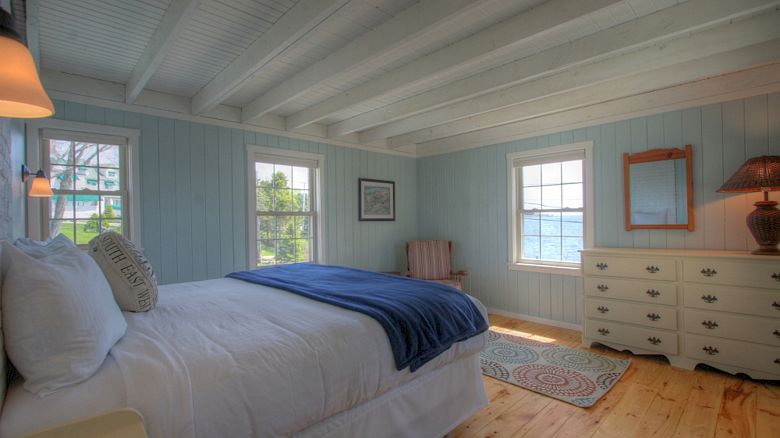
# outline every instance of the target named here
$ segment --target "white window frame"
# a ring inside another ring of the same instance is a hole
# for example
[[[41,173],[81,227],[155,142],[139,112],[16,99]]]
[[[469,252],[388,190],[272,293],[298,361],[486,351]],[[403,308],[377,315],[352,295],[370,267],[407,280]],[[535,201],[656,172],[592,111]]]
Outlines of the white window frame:
[[[247,241],[247,259],[249,263],[249,269],[257,269],[257,208],[255,164],[262,161],[269,162],[300,159],[301,160],[313,161],[317,164],[314,170],[314,184],[312,188],[313,198],[312,206],[315,214],[314,229],[315,234],[314,239],[313,263],[325,263],[325,240],[323,234],[325,223],[324,204],[322,200],[325,187],[324,175],[325,155],[247,144],[247,235],[252,238]]]
[[[34,171],[42,168],[47,160],[42,156],[43,144],[41,143],[43,130],[56,130],[73,132],[75,136],[87,137],[92,136],[120,137],[126,139],[126,161],[125,165],[127,184],[127,206],[126,210],[129,214],[123,213],[129,239],[141,248],[141,210],[140,197],[141,193],[140,178],[140,156],[139,145],[140,131],[135,129],[123,128],[111,126],[51,119],[41,119],[27,122],[26,131],[26,149],[27,165]],[[49,234],[44,231],[44,220],[42,216],[48,209],[43,207],[42,202],[49,202],[48,197],[42,200],[28,199],[27,204],[27,234],[31,239],[42,240]]]
[[[521,260],[521,244],[518,239],[521,235],[520,225],[517,212],[521,205],[521,195],[519,185],[519,167],[514,167],[514,161],[519,160],[538,160],[568,153],[584,153],[583,166],[583,194],[584,200],[583,248],[593,248],[594,228],[593,156],[593,142],[589,141],[524,151],[515,152],[507,154],[507,162],[508,188],[507,192],[508,218],[508,270],[516,270],[557,274],[562,275],[581,276],[581,263],[553,262],[540,262]]]

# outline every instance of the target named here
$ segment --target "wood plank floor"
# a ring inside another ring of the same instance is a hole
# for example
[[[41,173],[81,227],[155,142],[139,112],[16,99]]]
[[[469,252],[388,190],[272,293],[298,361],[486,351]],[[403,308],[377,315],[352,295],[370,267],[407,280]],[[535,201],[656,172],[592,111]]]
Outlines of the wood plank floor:
[[[632,364],[620,381],[598,402],[591,408],[578,408],[568,404],[489,377],[483,377],[491,403],[450,433],[446,438],[489,437],[754,437],[780,437],[780,384],[741,378],[707,368],[690,371],[671,367],[664,358],[653,356],[635,356],[602,347],[593,347],[589,351],[615,357],[632,359]],[[581,349],[580,332],[494,315],[490,315],[491,328]]]

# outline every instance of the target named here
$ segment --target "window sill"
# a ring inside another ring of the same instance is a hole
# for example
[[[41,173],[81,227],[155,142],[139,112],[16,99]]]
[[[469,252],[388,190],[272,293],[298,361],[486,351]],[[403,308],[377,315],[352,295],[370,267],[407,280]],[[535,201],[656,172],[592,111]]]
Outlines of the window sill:
[[[581,267],[560,266],[544,264],[538,264],[523,262],[519,263],[508,263],[508,270],[547,273],[568,276],[581,276]]]

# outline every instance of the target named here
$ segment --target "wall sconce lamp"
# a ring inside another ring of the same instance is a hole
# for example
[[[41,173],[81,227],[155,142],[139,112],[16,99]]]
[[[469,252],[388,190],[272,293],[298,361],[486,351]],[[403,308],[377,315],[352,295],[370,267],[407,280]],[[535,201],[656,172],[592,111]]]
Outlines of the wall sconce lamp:
[[[756,209],[747,216],[747,226],[760,247],[752,254],[780,256],[778,245],[780,241],[780,211],[776,207],[778,202],[769,200],[767,192],[780,190],[780,156],[762,156],[748,159],[728,181],[727,181],[716,191],[722,193],[732,193],[763,192],[763,200],[755,203]]]
[[[0,53],[2,53],[2,62],[0,62],[0,117],[23,118],[39,118],[48,117],[54,114],[54,108],[52,102],[43,88],[32,56],[19,34],[14,30],[12,15],[0,7]]]
[[[22,165],[22,181],[25,182],[32,177],[32,183],[28,195],[30,197],[52,197],[53,195],[49,180],[45,172],[41,169],[37,173],[33,173],[26,165]]]

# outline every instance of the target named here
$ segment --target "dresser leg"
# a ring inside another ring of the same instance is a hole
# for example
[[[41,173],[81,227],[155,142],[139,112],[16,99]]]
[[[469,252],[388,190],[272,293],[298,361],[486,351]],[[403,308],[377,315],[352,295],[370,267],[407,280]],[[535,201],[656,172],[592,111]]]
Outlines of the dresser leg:
[[[673,367],[685,369],[690,370],[694,370],[699,361],[693,360],[685,357],[679,356],[666,356]]]

